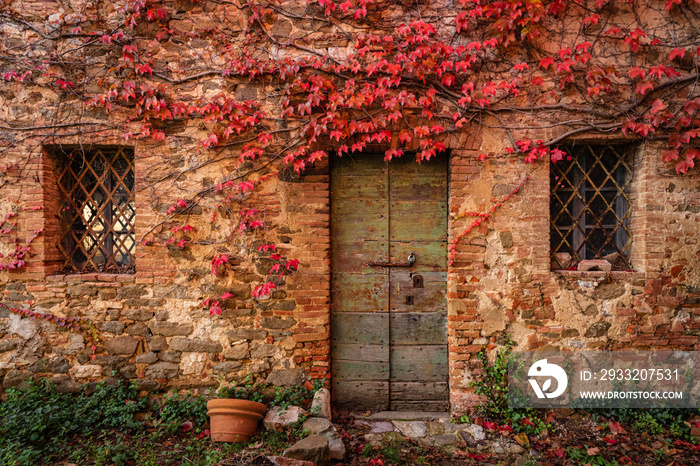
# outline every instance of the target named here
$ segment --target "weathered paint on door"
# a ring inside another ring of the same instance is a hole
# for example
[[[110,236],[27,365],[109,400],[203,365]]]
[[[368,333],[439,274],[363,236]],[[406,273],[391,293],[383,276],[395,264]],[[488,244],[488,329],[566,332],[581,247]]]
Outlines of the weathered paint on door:
[[[447,229],[447,157],[418,164],[409,157],[385,163],[379,153],[360,157],[335,159],[331,174],[332,312],[332,376],[334,401],[341,407],[378,410],[446,410],[448,406],[448,384],[446,311]],[[416,263],[410,267],[392,267],[368,266],[369,262],[405,263],[411,251],[416,255]]]

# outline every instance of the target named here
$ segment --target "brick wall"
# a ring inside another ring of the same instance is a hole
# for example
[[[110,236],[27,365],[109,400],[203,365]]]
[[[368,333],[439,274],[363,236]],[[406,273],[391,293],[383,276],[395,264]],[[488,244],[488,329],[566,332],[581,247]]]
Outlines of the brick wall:
[[[242,380],[248,375],[280,385],[299,383],[306,378],[330,377],[329,269],[329,198],[327,165],[308,170],[302,178],[283,173],[260,186],[248,201],[259,209],[267,227],[264,236],[256,232],[241,237],[228,231],[235,231],[239,220],[237,204],[216,210],[221,221],[210,223],[206,209],[194,208],[168,220],[165,211],[177,197],[187,197],[187,189],[175,197],[148,188],[154,181],[167,174],[167,166],[187,152],[136,144],[135,151],[136,193],[136,239],[147,238],[136,246],[136,272],[132,274],[98,273],[62,274],[63,256],[57,248],[60,201],[55,173],[59,161],[48,148],[21,162],[22,147],[17,152],[21,164],[2,187],[2,208],[43,206],[42,210],[23,210],[15,234],[22,241],[29,230],[43,228],[45,232],[33,242],[26,268],[0,273],[0,303],[62,318],[88,318],[94,325],[95,340],[43,319],[22,318],[0,307],[0,376],[6,389],[34,376],[50,376],[61,390],[77,390],[80,383],[111,377],[133,379],[145,390],[209,387],[218,386],[220,377],[227,381]],[[252,300],[251,288],[267,279],[271,261],[251,254],[263,241],[278,244],[278,253],[301,261],[298,273],[276,280],[278,288],[269,299]],[[192,224],[203,238],[215,238],[214,246],[194,243],[184,249],[163,243],[173,225]],[[219,179],[223,167],[215,166],[182,183],[189,189],[206,189]],[[212,316],[199,305],[206,296],[218,296],[228,291],[235,296],[226,301],[222,316]],[[228,253],[230,260],[216,278],[211,276],[209,263],[215,253]],[[205,192],[201,206],[212,206],[222,201]],[[103,144],[111,142],[109,138],[98,137],[93,142]],[[61,142],[65,145],[75,142],[68,137]],[[196,204],[197,198],[188,198],[189,203]],[[156,168],[165,165],[165,172]]]
[[[494,350],[506,333],[515,341],[517,350],[586,350],[661,349],[700,350],[700,315],[697,311],[700,277],[692,262],[699,257],[698,235],[700,194],[697,189],[697,174],[680,178],[661,163],[659,146],[649,143],[640,146],[635,156],[631,189],[632,271],[598,272],[550,271],[549,234],[549,172],[547,163],[528,165],[519,160],[505,157],[478,162],[478,150],[453,151],[450,178],[450,213],[453,217],[464,211],[486,212],[530,172],[531,177],[522,190],[498,211],[493,218],[464,237],[457,246],[455,259],[448,277],[451,410],[460,412],[479,402],[467,383],[480,375],[481,363],[475,356],[484,344]],[[450,234],[452,238],[461,233],[473,218],[451,221]],[[498,143],[488,139],[477,142],[473,148]],[[500,136],[495,133],[486,136],[497,140]]]

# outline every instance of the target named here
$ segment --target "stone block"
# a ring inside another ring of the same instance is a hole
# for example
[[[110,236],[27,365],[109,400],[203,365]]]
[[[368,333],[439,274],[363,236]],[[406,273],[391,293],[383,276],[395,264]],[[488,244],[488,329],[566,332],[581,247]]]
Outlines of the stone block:
[[[19,346],[22,341],[23,340],[0,340],[0,353],[11,351],[15,350]]]
[[[125,334],[126,333],[133,336],[147,337],[151,335],[150,330],[147,325],[142,322],[138,322],[128,326],[125,330]]]
[[[118,298],[122,299],[131,298],[139,298],[147,294],[146,290],[143,286],[139,285],[130,285],[128,286],[124,286],[119,289],[117,294]]]
[[[206,353],[196,353],[188,352],[183,355],[181,362],[182,374],[185,375],[193,375],[200,376],[208,359]]]
[[[434,444],[441,446],[452,445],[457,442],[457,437],[453,434],[442,434],[436,435],[431,437]]]
[[[227,335],[231,341],[252,340],[261,340],[267,338],[267,331],[260,329],[253,329],[239,328],[234,330],[226,332]]]
[[[268,456],[267,459],[273,466],[315,466],[313,462],[307,461],[291,458],[287,458],[280,456]]]
[[[341,461],[345,458],[346,450],[344,443],[337,433],[335,437],[329,440],[329,451],[331,459]]]
[[[670,320],[668,316],[664,314],[660,314],[656,315],[653,315],[649,317],[649,323],[655,327],[663,325],[670,325]]]
[[[311,417],[304,422],[302,426],[302,430],[308,430],[310,434],[316,434],[323,435],[330,432],[335,432],[335,429],[332,423],[327,419],[322,418],[318,417]]]
[[[8,372],[3,379],[3,386],[5,389],[16,388],[21,388],[25,387],[27,383],[32,377],[32,373],[26,371],[22,371],[17,369],[13,369]]]
[[[70,376],[62,374],[63,375],[56,375],[51,377],[50,381],[54,386],[54,390],[59,393],[81,393],[83,386],[83,384],[73,381]]]
[[[106,321],[108,322],[103,322],[99,324],[100,330],[103,332],[109,333],[117,335],[121,335],[125,328],[125,323],[118,321]]]
[[[136,370],[136,366],[132,364],[124,366],[125,367],[120,368],[118,373],[121,378],[126,379],[132,379],[136,378],[137,375]],[[106,374],[104,375],[108,375],[110,374]]]
[[[267,376],[267,383],[274,386],[285,387],[294,387],[300,385],[304,382],[306,374],[305,370],[302,368],[295,368],[291,369],[275,369]]]
[[[467,427],[459,431],[459,433],[463,440],[466,442],[467,446],[474,446],[478,443],[486,439],[483,427],[475,424],[472,424]]]
[[[111,354],[124,355],[130,355],[134,354],[138,346],[139,341],[130,336],[121,336],[105,341],[104,344],[105,349]]]
[[[469,423],[460,423],[446,422],[443,424],[444,428],[444,432],[448,434],[455,433],[461,430],[469,428],[472,425]]]
[[[584,337],[589,338],[597,338],[602,337],[606,335],[608,330],[612,324],[608,322],[603,321],[599,321],[589,326],[584,335]]]
[[[279,347],[275,345],[257,342],[251,344],[250,351],[250,355],[251,359],[260,359],[279,355],[281,351]]]
[[[149,353],[144,353],[137,356],[135,360],[136,364],[152,364],[158,361],[158,354],[153,352],[147,352]]]
[[[320,435],[312,435],[299,441],[292,446],[286,449],[283,453],[284,457],[297,459],[306,461],[310,461],[319,466],[330,465],[330,452],[328,439]]]
[[[146,309],[128,309],[122,313],[123,317],[135,321],[148,321],[154,317],[154,312]]]
[[[181,336],[185,336],[190,335],[193,331],[193,326],[190,324],[182,324],[171,322],[158,321],[149,323],[148,325],[154,335],[161,335],[166,337]]]
[[[133,381],[133,383],[138,391],[140,390],[152,392],[156,392],[160,390],[161,386],[159,382],[152,380],[142,379],[138,379]]]
[[[54,357],[47,360],[41,359],[37,361],[28,367],[28,371],[29,370],[36,373],[41,372],[47,372],[57,374],[66,374],[70,370],[71,366],[66,358],[58,356],[59,357]]]
[[[286,408],[278,407],[276,406],[269,409],[263,421],[264,427],[268,430],[282,430],[290,424],[297,422],[304,413],[302,408],[297,406],[290,406]]]
[[[330,420],[332,418],[331,403],[331,399],[329,390],[325,388],[322,388],[315,393],[312,403],[311,410],[311,415]]]
[[[606,260],[583,260],[578,263],[577,270],[580,271],[611,271],[612,267],[611,263]]]
[[[271,317],[266,317],[261,320],[261,326],[267,329],[287,329],[292,327],[297,324],[297,320],[291,317],[287,318],[283,318],[278,316],[273,316]]]
[[[195,338],[194,339],[179,337],[175,337],[170,343],[170,349],[175,351],[186,352],[213,353],[219,353],[223,351],[223,349],[220,343],[210,340],[199,339]]]
[[[234,361],[227,361],[222,363],[214,364],[212,367],[215,373],[228,374],[237,371],[244,365],[240,362]]]
[[[411,438],[422,438],[426,436],[428,432],[425,422],[421,421],[393,421],[393,425],[405,436]]]
[[[88,364],[84,365],[79,365],[75,366],[70,370],[75,378],[96,378],[102,376],[102,367],[98,365],[94,364]]]
[[[224,358],[232,360],[238,360],[247,358],[248,354],[248,343],[240,343],[242,344],[233,345],[229,348],[224,349],[223,354]]]
[[[160,336],[154,336],[147,340],[148,342],[148,349],[151,351],[162,351],[168,349],[167,341],[164,337]]]
[[[164,351],[159,353],[159,356],[162,361],[168,362],[179,363],[181,360],[181,354],[179,351],[175,351],[167,350],[169,351]]]
[[[377,422],[372,424],[370,433],[375,434],[381,434],[389,432],[393,432],[395,429],[392,423],[387,421]]]
[[[179,364],[168,362],[160,362],[150,366],[146,368],[145,373],[146,377],[150,379],[169,379],[178,377],[179,368]]]

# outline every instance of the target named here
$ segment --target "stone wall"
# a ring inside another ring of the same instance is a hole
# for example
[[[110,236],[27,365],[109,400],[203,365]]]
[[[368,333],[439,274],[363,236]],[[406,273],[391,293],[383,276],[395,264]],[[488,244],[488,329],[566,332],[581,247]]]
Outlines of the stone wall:
[[[45,207],[39,210],[22,211],[15,234],[45,227],[44,233],[34,241],[26,266],[17,270],[0,272],[0,291],[4,305],[62,318],[89,318],[88,335],[67,331],[51,321],[21,317],[0,306],[0,375],[6,389],[31,376],[58,374],[55,380],[74,383],[110,377],[137,379],[148,390],[218,386],[221,381],[240,381],[250,374],[278,385],[293,385],[310,377],[327,378],[329,370],[329,241],[328,176],[323,168],[315,175],[313,170],[289,182],[273,180],[255,195],[265,214],[267,240],[276,242],[280,253],[301,259],[299,272],[278,281],[279,288],[268,299],[252,300],[252,287],[268,278],[270,259],[249,257],[249,252],[263,242],[263,237],[242,238],[238,244],[219,244],[216,249],[229,252],[229,262],[212,278],[209,263],[214,253],[205,246],[195,245],[186,248],[166,247],[160,241],[137,245],[135,274],[86,273],[66,274],[59,271],[58,230],[47,226],[56,221],[55,191],[46,179],[51,179],[50,155],[41,150],[5,185],[3,194],[16,205]],[[163,207],[146,194],[136,193],[136,237],[141,237],[162,219]],[[151,173],[152,149],[135,146],[136,186],[147,184]],[[220,316],[212,316],[200,306],[205,297],[231,292]],[[173,219],[168,225],[189,223],[197,229],[214,228],[196,210]],[[238,226],[235,218],[224,220],[223,226]],[[164,154],[162,161],[177,154]]]
[[[450,382],[453,410],[478,403],[467,384],[480,374],[481,363],[475,356],[484,344],[494,349],[507,333],[516,344],[517,350],[678,350],[697,351],[700,347],[700,271],[695,264],[700,255],[700,194],[697,175],[681,177],[663,168],[660,146],[650,143],[639,145],[632,171],[632,271],[603,271],[550,270],[549,217],[549,166],[528,166],[517,158],[497,158],[479,162],[477,156],[488,145],[507,144],[505,135],[491,132],[465,150],[453,152],[450,194],[452,218],[466,211],[488,211],[489,207],[509,193],[530,172],[531,178],[517,195],[511,198],[494,217],[460,241],[448,281],[450,353]],[[453,238],[463,231],[473,218],[451,221],[450,231]]]
[[[87,335],[65,329],[50,320],[25,318],[0,306],[0,379],[5,390],[35,376],[49,376],[63,391],[79,391],[81,383],[114,378],[133,379],[146,391],[215,387],[224,382],[241,381],[248,375],[278,385],[295,385],[307,378],[330,378],[330,260],[328,163],[319,161],[300,176],[276,166],[256,172],[253,164],[238,165],[239,149],[229,149],[212,156],[197,143],[209,133],[195,121],[163,121],[169,136],[164,143],[146,138],[124,141],[121,110],[85,109],[77,99],[45,86],[3,82],[0,89],[0,118],[18,125],[43,125],[81,115],[93,122],[77,135],[71,130],[12,132],[0,156],[0,217],[19,208],[16,228],[0,238],[0,252],[6,254],[41,228],[22,269],[0,271],[0,304],[62,318],[85,318],[92,322]],[[479,402],[467,385],[481,373],[476,354],[485,344],[493,350],[507,333],[521,349],[669,349],[700,350],[700,251],[698,244],[700,201],[697,172],[677,177],[661,160],[661,147],[652,141],[641,145],[633,167],[633,271],[604,272],[551,271],[549,244],[549,161],[526,164],[520,155],[479,158],[480,153],[499,154],[512,143],[493,120],[488,127],[467,126],[446,140],[450,152],[449,235],[453,241],[472,219],[456,218],[465,211],[486,212],[530,174],[532,178],[487,221],[457,243],[455,260],[449,269],[447,287],[451,408],[456,414]],[[60,201],[56,187],[56,147],[128,145],[134,148],[136,180],[136,270],[134,274],[64,274],[57,248]],[[228,33],[241,33],[246,22],[233,5],[203,6],[183,1],[170,19],[168,26],[182,35],[185,47],[172,40],[153,47],[151,57],[184,72],[192,68],[207,44],[196,34],[225,19]],[[216,73],[186,82],[177,89],[184,101],[226,92],[242,100],[258,98],[271,114],[279,110],[274,84],[226,80]],[[295,22],[270,14],[263,19],[273,33],[315,39],[335,57],[347,55],[348,40],[308,17],[302,7],[289,6],[301,19]],[[268,299],[252,299],[250,290],[269,276],[271,261],[255,251],[264,241],[276,244],[281,255],[301,260],[298,271],[275,281],[278,287]],[[224,206],[214,187],[224,174],[228,177],[270,178],[251,192]],[[266,231],[236,236],[241,206],[250,204],[260,208]],[[81,8],[77,1],[70,12],[58,4],[23,2],[47,28],[51,7],[68,16]],[[185,249],[164,244],[172,227],[188,223],[196,229]],[[200,306],[204,298],[231,292],[221,316],[212,316]],[[35,31],[3,22],[2,31],[16,42],[38,39]],[[230,259],[215,278],[211,275],[211,259],[224,252]],[[147,48],[158,29],[141,26],[138,47]],[[193,207],[170,218],[166,210],[180,197]],[[405,11],[397,4],[377,14],[400,17]],[[534,140],[553,135],[545,129],[527,135]],[[426,12],[440,12],[441,2],[429,2]],[[115,13],[107,23],[121,26],[123,17]],[[209,221],[211,212],[217,212],[217,222]]]

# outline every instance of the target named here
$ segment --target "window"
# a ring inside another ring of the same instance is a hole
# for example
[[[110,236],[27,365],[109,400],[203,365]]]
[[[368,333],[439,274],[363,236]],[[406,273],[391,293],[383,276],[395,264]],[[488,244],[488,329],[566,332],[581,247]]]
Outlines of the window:
[[[87,272],[91,271],[125,273],[134,273],[135,221],[133,150],[129,148],[76,148],[58,153],[57,178],[61,197],[60,216],[60,239],[59,248],[65,257],[64,272]]]
[[[550,240],[553,263],[556,268],[566,267],[555,253],[569,253],[575,262],[591,259],[604,259],[609,261],[616,270],[630,269],[629,257],[631,238],[629,227],[630,201],[628,193],[631,177],[630,163],[634,147],[627,145],[578,144],[574,146],[561,148],[569,154],[565,159],[551,165],[550,176]]]

